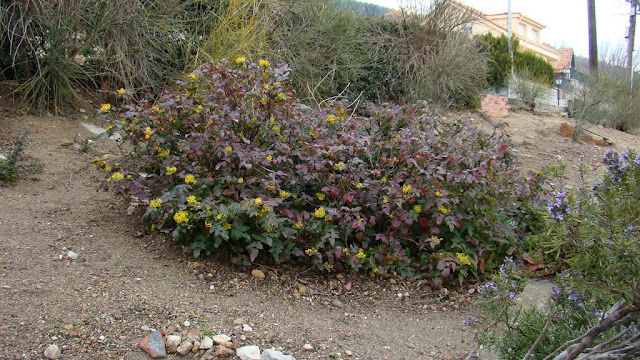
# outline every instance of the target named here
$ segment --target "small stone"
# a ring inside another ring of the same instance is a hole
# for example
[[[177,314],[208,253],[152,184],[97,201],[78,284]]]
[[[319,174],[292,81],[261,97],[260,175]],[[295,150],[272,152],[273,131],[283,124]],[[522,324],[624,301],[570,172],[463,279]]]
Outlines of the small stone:
[[[350,350],[346,350],[345,353],[346,356],[353,356],[353,354]]]
[[[303,350],[306,351],[313,351],[315,350],[313,346],[310,344],[304,344],[303,346]]]
[[[341,273],[340,273],[336,275],[336,278],[340,279],[344,279],[344,275]]]
[[[298,288],[298,292],[303,296],[306,295],[307,289],[308,288],[304,285],[300,285]]]
[[[201,344],[199,341],[195,341],[193,344],[193,348],[192,348],[191,352],[194,353],[198,352],[199,349]]]
[[[146,325],[142,325],[144,326],[141,326],[141,330],[144,331],[150,331],[150,327]]]
[[[217,345],[220,345],[221,343],[230,342],[231,340],[231,338],[227,335],[223,334],[219,334],[212,337],[213,343]]]
[[[188,355],[186,354],[190,353],[194,346],[193,343],[189,342],[190,341],[186,341],[182,343],[181,343],[176,350],[177,353],[183,356]]]
[[[170,353],[176,353],[178,347],[181,343],[181,336],[179,335],[168,335],[166,338],[166,342],[167,352]]]
[[[186,340],[192,342],[198,341],[200,340],[202,336],[202,332],[198,329],[190,329],[187,334]]]
[[[219,358],[226,358],[234,356],[235,352],[233,350],[223,346],[220,345],[215,348],[215,356]]]
[[[199,349],[203,350],[207,350],[212,348],[214,344],[212,338],[208,336],[204,336],[200,344]]]
[[[61,357],[61,352],[58,346],[56,345],[52,345],[48,346],[44,353],[44,356],[48,359],[57,359]]]
[[[284,355],[282,352],[269,349],[266,349],[262,354],[260,358],[260,360],[296,360],[293,356],[289,355]]]
[[[72,260],[76,260],[78,258],[78,254],[70,250],[69,250],[66,255],[68,259]]]
[[[254,269],[251,274],[252,274],[253,277],[260,279],[264,279],[265,277],[265,275],[263,271],[259,269]]]
[[[86,113],[87,110],[83,108],[80,108],[79,111],[81,113]]]
[[[253,330],[251,326],[248,324],[243,324],[242,329],[242,331],[247,332],[251,332]]]
[[[342,356],[341,353],[337,352],[333,352],[329,354],[329,357],[332,358],[340,358]]]
[[[146,352],[154,359],[159,359],[166,358],[167,356],[162,336],[159,331],[155,331],[149,335],[145,336],[139,345],[142,349]]]
[[[192,326],[191,325],[190,321],[187,320],[183,322],[183,326],[188,328],[188,327]]]
[[[241,325],[248,322],[247,321],[247,320],[243,318],[238,318],[233,321],[233,325]]]
[[[247,339],[248,338],[244,335],[241,335],[240,338],[241,341],[246,341]]]
[[[331,302],[332,305],[336,307],[340,308],[344,307],[344,305],[341,301],[337,299],[333,299]]]
[[[254,345],[249,345],[251,346],[244,346],[237,349],[236,352],[237,357],[241,359],[242,360],[260,360],[260,351],[259,347]]]

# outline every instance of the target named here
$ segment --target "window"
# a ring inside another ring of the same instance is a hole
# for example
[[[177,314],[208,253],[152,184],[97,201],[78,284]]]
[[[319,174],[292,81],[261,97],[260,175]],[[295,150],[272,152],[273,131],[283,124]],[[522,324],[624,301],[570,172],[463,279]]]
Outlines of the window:
[[[526,26],[523,24],[519,24],[518,30],[520,35],[526,38]]]
[[[532,40],[536,42],[540,42],[540,31],[538,30],[532,30]]]

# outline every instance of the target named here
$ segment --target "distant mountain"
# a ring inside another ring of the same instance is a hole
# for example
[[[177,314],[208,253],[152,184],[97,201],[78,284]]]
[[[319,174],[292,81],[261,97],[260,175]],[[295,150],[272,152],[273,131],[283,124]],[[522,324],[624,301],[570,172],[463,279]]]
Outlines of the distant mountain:
[[[358,1],[352,0],[337,0],[335,2],[339,8],[356,13],[357,14],[365,16],[380,16],[391,10],[385,7],[365,2]]]

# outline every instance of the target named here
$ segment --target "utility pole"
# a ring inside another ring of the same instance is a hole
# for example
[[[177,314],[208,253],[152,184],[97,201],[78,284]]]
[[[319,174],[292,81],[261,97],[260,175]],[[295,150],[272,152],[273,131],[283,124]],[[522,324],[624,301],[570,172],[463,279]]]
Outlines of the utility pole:
[[[598,77],[598,59],[597,42],[596,21],[595,0],[588,0],[588,22],[589,44],[589,65],[590,75],[596,78]]]
[[[633,56],[635,36],[636,18],[637,16],[638,0],[630,0],[631,7],[630,12],[630,22],[629,31],[627,35],[628,43],[628,47],[627,49],[628,53],[627,62],[627,66],[628,76],[630,80],[630,88],[633,92],[633,79],[634,75],[633,62]]]
[[[514,60],[512,44],[512,17],[511,0],[508,0],[508,27],[507,25],[508,31],[508,40],[509,52],[511,63],[511,75],[509,81],[507,85],[507,98],[510,98],[511,94],[511,82],[513,81],[514,73]]]

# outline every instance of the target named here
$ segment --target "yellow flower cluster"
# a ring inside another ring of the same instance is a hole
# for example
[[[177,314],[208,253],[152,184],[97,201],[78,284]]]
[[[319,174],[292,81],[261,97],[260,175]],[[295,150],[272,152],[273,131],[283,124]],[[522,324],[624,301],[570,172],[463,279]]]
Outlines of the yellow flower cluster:
[[[379,270],[378,268],[375,268],[371,270],[369,274],[371,277],[375,277],[378,274]]]
[[[318,253],[318,249],[314,247],[306,250],[305,249],[305,254],[310,255],[316,253]]]
[[[178,211],[178,212],[174,214],[173,219],[179,224],[183,223],[187,223],[189,221],[188,216],[188,212],[186,211]]]
[[[222,222],[223,229],[226,230],[230,230],[232,227],[232,225],[228,223],[224,222],[223,224]]]
[[[241,56],[237,58],[236,57],[235,62],[238,64],[243,64],[245,62],[246,58],[243,56]]]
[[[186,176],[184,182],[187,184],[197,184],[197,182],[194,176],[190,174]]]
[[[233,150],[231,146],[226,146],[224,149],[225,152],[228,153],[229,153]]]
[[[435,235],[432,235],[429,239],[434,246],[438,246],[443,239],[444,238],[440,238]]]
[[[383,204],[385,204],[389,202],[388,198],[386,197],[384,197],[383,200]]]
[[[327,116],[327,122],[330,124],[334,124],[336,120],[336,117],[335,116],[330,114],[330,115]]]
[[[330,263],[326,262],[323,265],[324,267],[327,271],[331,271],[334,267],[334,265],[332,264],[328,264]]]
[[[267,67],[269,66],[269,62],[268,61],[264,59],[260,59],[258,63],[259,66],[263,67]]]
[[[154,199],[150,201],[150,206],[154,208],[156,208],[160,207],[163,201],[162,200],[162,199],[157,198],[159,199]]]
[[[387,183],[387,178],[386,177],[382,177],[381,181],[383,184]]]
[[[177,168],[176,167],[172,167],[168,166],[165,168],[166,172],[167,175],[171,175],[177,172]]]
[[[445,207],[441,205],[442,206],[438,206],[437,210],[443,214],[446,214],[451,211],[445,208]]]
[[[323,219],[326,215],[325,209],[322,207],[321,207],[315,210],[315,217]]]
[[[186,201],[191,204],[198,205],[201,203],[196,200],[196,196],[192,195],[188,196],[187,195]]]
[[[305,225],[301,222],[296,222],[295,224],[294,222],[293,228],[299,230],[303,228],[304,226]]]
[[[344,169],[345,165],[345,163],[341,161],[333,165],[333,169],[337,171],[337,170],[341,170]]]
[[[281,190],[279,194],[281,198],[287,198],[290,194],[290,193],[284,190]]]
[[[470,265],[472,264],[469,257],[465,254],[461,253],[457,253],[456,256],[459,261],[460,261],[461,265]]]
[[[270,154],[266,156],[266,160],[271,161],[273,160],[273,158],[271,154]]]
[[[122,173],[118,172],[114,172],[111,176],[111,177],[106,180],[108,182],[112,180],[119,180],[124,179],[124,175]]]
[[[412,186],[408,184],[404,185],[403,184],[402,191],[404,193],[408,193],[412,188]]]
[[[261,198],[255,198],[254,200],[254,204],[258,206],[262,205],[263,201]]]
[[[241,176],[239,179],[238,177],[238,183],[241,184],[245,181],[244,180]]]
[[[152,131],[150,127],[146,127],[145,130],[145,139],[149,139],[151,137],[152,133]]]
[[[111,105],[107,103],[108,104],[102,104],[100,110],[100,111],[105,113],[111,110]]]
[[[158,146],[153,147],[155,148],[153,149],[157,151],[158,158],[159,157],[165,157],[169,155],[170,153],[170,149],[164,149]]]
[[[125,89],[123,88],[121,88],[117,90],[118,96],[119,94],[121,96],[125,94]]]
[[[366,257],[367,255],[365,254],[363,249],[361,247],[356,255],[356,258],[361,259],[367,258]]]
[[[325,198],[325,194],[323,193],[316,193],[316,197],[321,201],[323,201]]]
[[[440,191],[436,191],[435,194],[437,197],[440,197],[441,195]]]
[[[413,209],[415,212],[420,213],[422,212],[422,208],[421,205],[414,205]]]
[[[188,76],[190,80],[196,80],[197,78],[197,76],[193,73],[192,73]]]
[[[359,182],[355,183],[354,184],[355,188],[360,189],[362,188],[363,184]]]
[[[308,133],[309,135],[313,137],[314,135],[315,137],[316,133],[314,129],[310,129]]]

